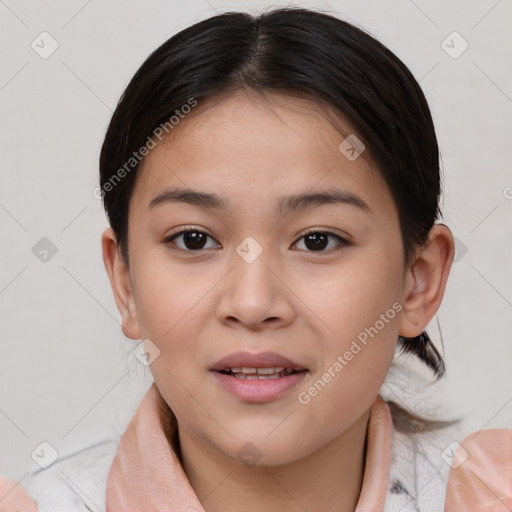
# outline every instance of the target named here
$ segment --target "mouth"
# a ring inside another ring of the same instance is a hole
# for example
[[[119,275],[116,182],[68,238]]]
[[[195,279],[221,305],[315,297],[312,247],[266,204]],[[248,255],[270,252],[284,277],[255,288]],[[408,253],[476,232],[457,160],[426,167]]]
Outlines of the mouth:
[[[252,353],[246,352],[237,352],[229,355],[217,362],[210,370],[220,388],[243,402],[268,402],[279,398],[289,391],[298,387],[309,372],[308,369],[278,354],[271,352]]]
[[[272,352],[264,352],[254,353],[239,351],[228,355],[215,363],[209,370],[220,372],[229,372],[233,374],[254,375],[269,375],[281,373],[285,371],[289,373],[306,370],[306,368],[279,354]]]
[[[289,376],[290,375],[301,372],[305,372],[307,370],[294,370],[293,368],[275,367],[261,367],[257,368],[253,367],[233,367],[220,370],[218,372],[225,375],[231,376],[238,379],[251,380],[259,380],[276,379]]]

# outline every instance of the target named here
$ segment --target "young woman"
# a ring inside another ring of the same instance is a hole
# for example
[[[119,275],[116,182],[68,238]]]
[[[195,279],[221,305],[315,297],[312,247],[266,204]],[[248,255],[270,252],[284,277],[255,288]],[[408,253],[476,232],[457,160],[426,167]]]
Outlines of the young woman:
[[[512,505],[511,476],[512,430],[481,431],[458,443],[449,424],[418,417],[379,395],[397,351],[413,353],[440,378],[445,364],[424,330],[440,306],[454,254],[452,231],[438,220],[441,189],[438,146],[430,111],[420,87],[403,62],[366,32],[334,17],[304,9],[270,10],[256,17],[243,13],[227,13],[202,21],[173,36],[149,56],[126,88],[112,117],[100,154],[100,189],[110,226],[102,235],[103,256],[126,337],[143,340],[138,355],[149,367],[155,380],[121,438],[81,454],[72,461],[62,460],[10,492],[6,479],[0,510],[217,511],[421,511],[506,510]],[[59,484],[44,474],[59,475]]]

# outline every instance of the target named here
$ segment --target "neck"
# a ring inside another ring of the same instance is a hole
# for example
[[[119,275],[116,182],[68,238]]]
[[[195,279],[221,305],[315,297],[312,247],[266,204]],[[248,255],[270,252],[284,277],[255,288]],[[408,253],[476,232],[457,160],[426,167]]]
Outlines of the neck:
[[[354,512],[361,490],[365,466],[367,428],[370,413],[368,409],[353,425],[326,445],[308,456],[288,464],[276,466],[259,466],[247,467],[235,460],[226,456],[210,444],[196,437],[186,429],[179,428],[179,439],[182,465],[192,487],[207,512],[235,512],[242,508],[248,512],[264,510],[268,512],[287,510],[291,511],[326,512]]]

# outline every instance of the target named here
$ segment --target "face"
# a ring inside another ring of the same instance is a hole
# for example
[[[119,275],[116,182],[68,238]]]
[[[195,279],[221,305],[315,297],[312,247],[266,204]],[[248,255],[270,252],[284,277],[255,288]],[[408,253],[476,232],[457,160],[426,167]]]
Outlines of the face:
[[[137,178],[129,208],[128,232],[133,318],[124,331],[134,339],[144,339],[149,350],[158,355],[150,365],[158,389],[177,417],[180,434],[196,438],[229,457],[240,457],[245,449],[257,451],[260,464],[286,464],[321,449],[356,424],[375,399],[392,361],[398,335],[401,304],[404,288],[404,264],[398,214],[388,189],[375,166],[366,157],[338,149],[346,136],[337,131],[322,113],[304,100],[273,94],[266,100],[240,92],[218,100],[181,121],[180,131],[149,153]],[[179,189],[213,195],[207,198],[168,192]],[[289,198],[301,194],[317,195],[307,200]],[[338,197],[338,201],[322,199],[322,194]]]

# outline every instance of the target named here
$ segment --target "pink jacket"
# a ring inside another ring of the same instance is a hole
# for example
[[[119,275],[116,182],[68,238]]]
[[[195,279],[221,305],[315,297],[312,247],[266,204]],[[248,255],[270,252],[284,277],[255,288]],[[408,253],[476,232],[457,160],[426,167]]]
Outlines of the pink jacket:
[[[97,505],[107,512],[148,511],[160,512],[181,511],[205,512],[173,452],[170,448],[160,423],[157,408],[158,390],[154,382],[143,399],[119,442],[111,464],[109,459],[109,468],[105,494],[99,494]],[[448,456],[453,458],[446,488],[444,512],[504,512],[512,510],[512,429],[491,429],[477,432],[466,437],[460,444],[448,449]],[[393,509],[389,504],[389,485],[392,450],[393,426],[389,405],[378,395],[370,410],[366,467],[362,488],[356,512],[380,512]],[[0,512],[39,512],[38,503],[13,479],[0,477]],[[89,508],[77,508],[74,510],[92,510]]]

